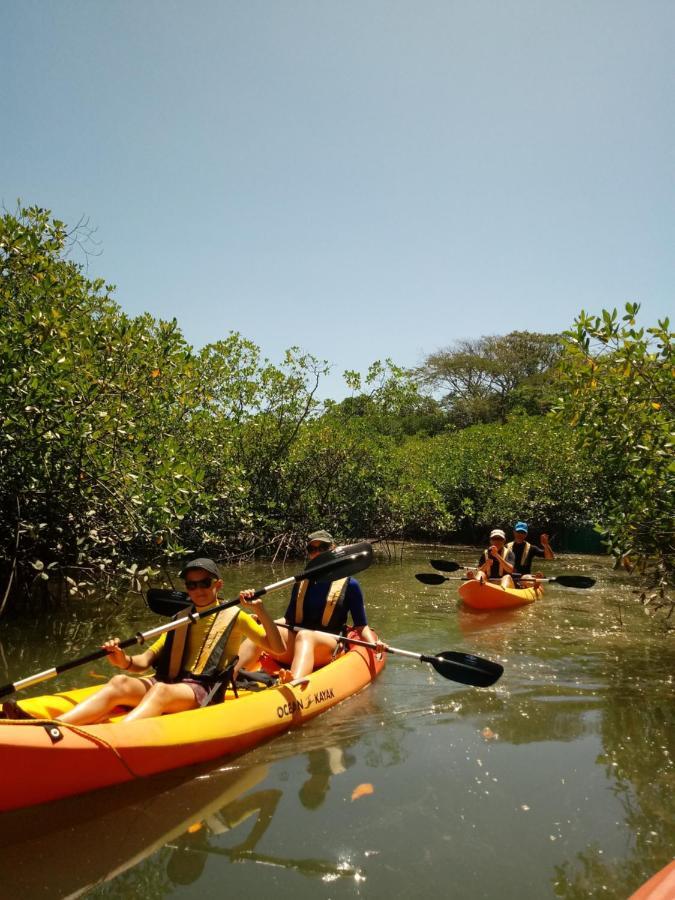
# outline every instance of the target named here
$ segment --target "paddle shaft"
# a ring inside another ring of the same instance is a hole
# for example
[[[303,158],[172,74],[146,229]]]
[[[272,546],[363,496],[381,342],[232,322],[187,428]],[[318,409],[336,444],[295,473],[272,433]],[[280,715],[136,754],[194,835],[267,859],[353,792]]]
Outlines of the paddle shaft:
[[[256,590],[251,599],[256,599],[266,594],[306,579],[316,580],[317,574],[324,574],[335,568],[349,568],[349,561],[353,562],[355,571],[360,570],[360,563],[372,554],[372,550],[363,550],[322,564],[316,565],[301,573],[281,580]],[[125,649],[136,644],[140,645],[165,633],[197,621],[202,618],[216,614],[239,603],[239,598],[220,603],[206,610],[190,612],[179,618],[144,632],[139,632],[135,635],[120,642],[118,647]],[[107,651],[101,648],[84,656],[63,663],[28,677],[0,687],[0,697],[6,696],[52,678],[64,672],[107,656]]]
[[[458,658],[453,658],[451,662],[439,655],[427,655],[385,645],[383,649],[388,653],[398,655],[444,667],[455,666],[471,671],[475,671],[477,665],[482,661],[477,657],[467,656],[465,662]],[[312,630],[314,634],[333,638],[341,642],[359,645],[372,649],[377,649],[377,644],[327,632]],[[277,622],[277,627],[297,632],[307,630]],[[461,657],[462,653],[456,656]]]

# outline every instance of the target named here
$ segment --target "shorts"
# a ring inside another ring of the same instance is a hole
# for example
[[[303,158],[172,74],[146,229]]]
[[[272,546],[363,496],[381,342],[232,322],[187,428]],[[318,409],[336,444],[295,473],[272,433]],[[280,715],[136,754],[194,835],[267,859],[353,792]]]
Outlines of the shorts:
[[[209,693],[209,688],[200,681],[194,678],[187,677],[174,682],[177,684],[185,684],[191,688],[194,694],[197,707],[200,707],[204,704]],[[153,676],[143,677],[142,680],[151,686],[158,683],[158,679]]]

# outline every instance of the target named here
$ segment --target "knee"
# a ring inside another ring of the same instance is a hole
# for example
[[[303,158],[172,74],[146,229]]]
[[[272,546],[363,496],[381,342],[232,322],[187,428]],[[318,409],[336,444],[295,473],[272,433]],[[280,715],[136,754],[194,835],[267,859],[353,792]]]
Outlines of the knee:
[[[146,694],[146,698],[150,701],[153,701],[163,703],[168,701],[171,689],[171,685],[163,682],[158,682],[152,685]]]
[[[126,693],[129,685],[130,678],[126,675],[119,674],[112,677],[109,681],[104,690],[108,690],[109,693],[118,695]]]
[[[314,646],[316,639],[314,633],[309,630],[302,630],[295,634],[295,646]]]

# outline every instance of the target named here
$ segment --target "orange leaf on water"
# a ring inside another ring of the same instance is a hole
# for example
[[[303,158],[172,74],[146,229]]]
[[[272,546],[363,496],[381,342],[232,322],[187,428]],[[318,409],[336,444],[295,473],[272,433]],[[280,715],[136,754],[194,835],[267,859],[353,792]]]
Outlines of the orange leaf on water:
[[[368,783],[362,783],[355,788],[352,793],[351,797],[352,801],[364,796],[374,793],[374,788],[372,784]]]

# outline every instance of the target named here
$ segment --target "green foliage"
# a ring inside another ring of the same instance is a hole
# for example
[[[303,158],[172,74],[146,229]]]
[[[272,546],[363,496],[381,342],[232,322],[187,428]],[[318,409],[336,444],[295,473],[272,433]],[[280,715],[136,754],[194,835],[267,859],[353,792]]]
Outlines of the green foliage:
[[[125,556],[139,545],[172,544],[178,524],[190,505],[200,471],[196,460],[184,454],[181,439],[196,387],[194,360],[175,323],[157,322],[147,316],[132,319],[122,313],[102,281],[86,279],[79,266],[64,258],[69,237],[62,223],[50,220],[47,212],[33,207],[16,216],[7,215],[0,220],[0,303],[4,312],[0,324],[0,415],[3,421],[0,436],[0,565],[5,585],[47,582],[51,573],[65,573],[72,593],[89,583],[94,575],[119,573]],[[0,606],[8,594],[6,587],[0,599]]]
[[[455,521],[454,531],[472,539],[492,527],[512,525],[517,519],[526,519],[534,531],[543,530],[550,531],[592,523],[599,510],[595,481],[595,473],[584,454],[580,453],[574,434],[544,418],[523,417],[502,425],[480,425],[436,437],[425,445],[427,477],[442,497],[445,508]]]
[[[329,403],[328,407],[333,414],[348,420],[356,417],[368,422],[369,428],[380,434],[387,434],[399,439],[407,435],[420,434],[434,435],[440,432],[447,426],[448,418],[436,400],[421,393],[413,372],[397,366],[388,358],[384,363],[377,361],[370,366],[364,378],[356,371],[348,371],[343,374],[346,382],[354,394],[338,404]]]
[[[442,393],[441,405],[447,410],[452,423],[462,428],[477,423],[504,422],[513,411],[528,414],[541,414],[549,409],[554,397],[552,390],[556,365],[561,353],[561,341],[558,335],[514,331],[504,336],[488,336],[475,340],[460,340],[453,346],[428,355],[417,373],[418,381],[433,391]]]
[[[616,311],[603,311],[602,316],[590,316],[582,312],[571,331],[566,333],[567,344],[562,366],[562,386],[565,393],[560,402],[558,413],[562,421],[578,428],[600,474],[604,497],[602,517],[610,550],[618,557],[638,556],[642,569],[653,567],[663,575],[673,572],[675,547],[673,524],[675,520],[673,443],[675,395],[673,390],[675,363],[672,333],[667,319],[648,329],[636,325],[640,304],[627,304],[622,318]]]
[[[190,447],[201,456],[205,472],[202,495],[184,524],[183,530],[188,545],[221,554],[227,549],[247,550],[266,542],[272,543],[297,530],[294,509],[299,505],[296,496],[302,482],[295,477],[297,444],[320,406],[315,396],[320,379],[327,371],[326,364],[292,347],[280,367],[261,357],[259,347],[233,332],[227,339],[207,346],[199,353],[200,409],[187,440]]]
[[[125,315],[111,296],[113,288],[90,278],[67,255],[77,236],[43,210],[33,208],[0,218],[1,321],[0,417],[0,614],[10,597],[55,593],[65,584],[71,593],[114,586],[121,573],[136,588],[161,559],[202,552],[221,559],[254,552],[287,553],[301,549],[308,529],[326,527],[345,540],[368,536],[400,539],[482,535],[487,528],[525,517],[535,529],[590,524],[599,518],[598,473],[612,457],[607,450],[599,461],[579,449],[572,430],[529,412],[544,409],[558,352],[558,338],[521,332],[462,345],[428,366],[428,383],[447,378],[446,408],[420,390],[420,376],[388,361],[372,363],[366,374],[344,373],[353,395],[341,402],[320,404],[315,395],[329,365],[292,347],[278,366],[263,357],[255,344],[234,332],[196,352],[185,342],[177,323]],[[663,485],[661,458],[669,448],[660,425],[668,399],[652,390],[628,438],[655,450],[658,462],[643,457],[642,483]],[[639,359],[642,383],[658,376],[657,361]],[[458,430],[451,422],[507,418]],[[621,365],[637,366],[637,350],[624,350]],[[588,366],[574,362],[567,371],[584,380]],[[628,450],[620,461],[622,479],[632,472]],[[593,413],[613,422],[609,405]]]

